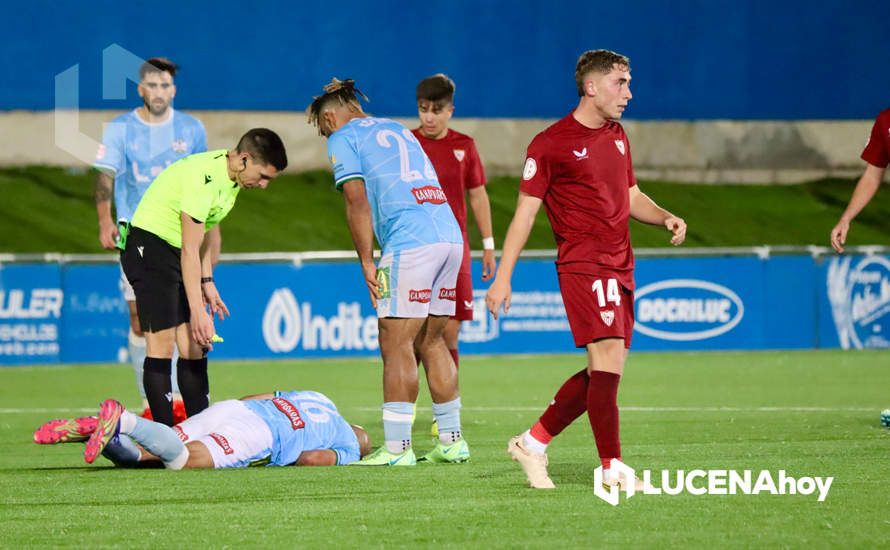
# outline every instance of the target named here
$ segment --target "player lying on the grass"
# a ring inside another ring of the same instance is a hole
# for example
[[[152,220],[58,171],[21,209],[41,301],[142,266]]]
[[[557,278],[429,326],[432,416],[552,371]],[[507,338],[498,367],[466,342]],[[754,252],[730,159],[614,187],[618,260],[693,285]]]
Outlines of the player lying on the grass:
[[[316,466],[345,465],[356,461],[370,452],[372,443],[362,427],[348,424],[328,397],[315,391],[292,391],[253,395],[241,399],[218,402],[172,428],[140,417],[128,411],[117,401],[109,399],[102,403],[98,416],[55,420],[45,423],[34,432],[34,442],[41,444],[86,441],[84,459],[90,464],[101,454],[119,466],[134,466],[160,462],[168,469],[199,468],[234,468],[266,465],[285,466],[289,465]]]

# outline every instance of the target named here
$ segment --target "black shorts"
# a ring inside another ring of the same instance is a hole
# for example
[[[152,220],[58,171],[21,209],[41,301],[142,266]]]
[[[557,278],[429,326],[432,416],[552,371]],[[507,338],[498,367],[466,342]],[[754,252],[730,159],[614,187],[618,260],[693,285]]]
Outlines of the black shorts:
[[[121,264],[128,280],[134,291],[139,319],[142,330],[146,332],[156,332],[180,325],[189,321],[190,313],[183,283],[180,263],[181,251],[154,234],[136,227],[130,227],[125,249],[121,254]]]

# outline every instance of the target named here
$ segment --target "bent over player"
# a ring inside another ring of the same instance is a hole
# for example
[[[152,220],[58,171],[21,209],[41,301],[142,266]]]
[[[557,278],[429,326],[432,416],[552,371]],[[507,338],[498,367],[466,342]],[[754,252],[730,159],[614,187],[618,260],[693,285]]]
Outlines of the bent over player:
[[[414,465],[417,460],[412,445],[414,408],[419,389],[415,348],[419,351],[426,373],[440,438],[433,450],[420,459],[431,462],[465,462],[470,454],[460,428],[460,402],[455,365],[441,335],[455,309],[455,284],[464,249],[460,230],[427,156],[410,130],[396,121],[368,116],[362,111],[353,81],[333,80],[309,107],[309,120],[327,140],[328,155],[333,167],[336,188],[344,194],[347,220],[373,306],[377,311],[384,386],[383,421],[385,444],[359,465]],[[376,266],[372,253],[375,236],[383,252]]]
[[[119,236],[118,224],[129,222],[141,198],[151,183],[165,168],[181,158],[207,150],[205,129],[199,120],[173,108],[172,103],[177,91],[174,81],[178,68],[170,59],[156,57],[145,61],[139,69],[140,81],[137,89],[143,101],[143,106],[115,118],[106,126],[94,165],[98,170],[95,191],[95,200],[99,226],[99,242],[107,250],[115,250]],[[128,355],[135,373],[138,390],[143,399],[144,414],[150,415],[143,383],[143,365],[146,353],[146,343],[137,312],[134,292],[121,269],[119,285],[129,308],[130,330],[128,337]],[[174,414],[180,421],[186,415],[174,377],[171,381],[174,395]],[[220,244],[219,231],[217,227],[209,236],[212,253],[218,255]],[[114,218],[111,206],[112,196],[114,200]]]
[[[126,277],[134,289],[140,324],[146,336],[147,352],[143,372],[143,382],[153,419],[172,426],[171,381],[173,346],[178,347],[177,376],[187,415],[196,414],[207,407],[209,390],[206,353],[215,334],[213,315],[226,316],[229,312],[215,285],[208,235],[231,210],[241,189],[263,189],[288,165],[284,146],[278,135],[264,127],[247,131],[233,150],[218,150],[192,155],[173,164],[161,173],[145,193],[136,209],[127,233],[121,261]]]
[[[666,228],[672,232],[671,244],[680,245],[685,238],[686,222],[658,206],[636,186],[628,139],[618,121],[631,98],[629,59],[607,50],[585,51],[577,62],[575,76],[580,101],[574,111],[536,136],[529,145],[515,214],[505,238],[500,269],[486,296],[487,306],[496,319],[500,308],[509,311],[512,273],[542,203],[545,207],[558,248],[557,271],[566,313],[576,347],[587,349],[587,366],[566,381],[540,419],[529,430],[509,440],[508,452],[523,467],[531,487],[545,489],[555,487],[546,470],[546,445],[586,410],[607,481],[614,483],[610,470],[611,460],[621,458],[617,393],[633,329],[633,255],[630,241],[629,218]]]
[[[162,463],[167,469],[200,468],[235,468],[266,465],[279,466],[297,465],[306,466],[346,465],[370,452],[371,443],[362,427],[348,424],[328,397],[315,391],[278,392],[254,395],[237,400],[222,401],[172,427],[135,416],[113,399],[103,401],[98,416],[56,420],[45,423],[35,431],[34,441],[40,444],[86,441],[84,459],[91,464],[101,454],[119,466],[130,467]]]

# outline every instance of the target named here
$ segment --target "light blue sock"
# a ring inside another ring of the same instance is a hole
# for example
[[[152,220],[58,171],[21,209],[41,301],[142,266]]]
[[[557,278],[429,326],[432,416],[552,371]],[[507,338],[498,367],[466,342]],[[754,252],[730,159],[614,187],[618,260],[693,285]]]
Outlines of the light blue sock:
[[[169,469],[181,469],[185,464],[188,458],[188,451],[184,444],[173,430],[168,426],[141,418],[125,410],[124,415],[129,416],[126,420],[122,417],[121,428],[121,433],[128,435],[137,443],[150,453],[158,457]],[[128,431],[124,426],[132,426]]]
[[[101,454],[116,465],[122,467],[131,467],[138,464],[141,453],[137,446],[130,437],[121,434],[109,441],[109,442]]]
[[[443,403],[433,403],[432,406],[434,417],[438,426],[439,438],[442,443],[446,445],[451,444],[461,439],[461,428],[460,415],[461,401],[459,397],[451,401]]]
[[[171,373],[171,377],[172,391],[175,395],[181,395],[181,393],[178,384],[177,370],[174,368]],[[179,357],[178,347],[174,346],[171,365],[175,366]]]
[[[146,397],[143,382],[143,366],[146,355],[146,345],[145,338],[137,336],[130,330],[128,340],[128,352],[131,363],[136,379],[137,386],[141,397],[144,401]],[[175,370],[171,375],[172,391],[175,394],[180,394]],[[174,366],[179,355],[176,347],[174,345],[172,360]]]
[[[146,354],[146,345],[145,338],[137,336],[131,329],[128,339],[128,351],[131,364],[135,374],[138,390],[143,400],[147,399],[146,398],[143,382],[143,365]]]
[[[388,402],[383,404],[383,419],[385,444],[389,452],[397,454],[403,452],[411,447],[412,429],[414,413],[414,404],[407,402]]]

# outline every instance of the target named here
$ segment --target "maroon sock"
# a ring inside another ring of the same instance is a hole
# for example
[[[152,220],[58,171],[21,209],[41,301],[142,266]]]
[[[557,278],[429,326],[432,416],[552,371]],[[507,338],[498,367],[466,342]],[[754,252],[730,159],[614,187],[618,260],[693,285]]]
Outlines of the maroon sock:
[[[453,359],[456,369],[459,368],[459,354],[458,349],[449,349],[449,351]]]
[[[593,431],[599,455],[604,464],[614,458],[619,458],[621,455],[619,433],[619,413],[617,405],[617,393],[621,375],[603,371],[593,371],[589,377],[590,381],[587,390],[587,411],[591,427]]]
[[[551,403],[538,421],[551,436],[555,436],[560,433],[587,409],[587,397],[589,382],[589,377],[585,368],[571,377],[560,387]]]

